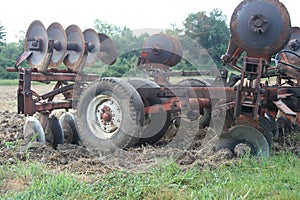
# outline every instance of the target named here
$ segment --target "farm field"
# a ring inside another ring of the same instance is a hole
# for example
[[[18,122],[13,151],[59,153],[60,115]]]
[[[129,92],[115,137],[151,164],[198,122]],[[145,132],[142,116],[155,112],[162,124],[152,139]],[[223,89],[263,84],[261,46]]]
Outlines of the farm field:
[[[44,145],[34,142],[29,145],[24,145],[22,132],[26,117],[17,113],[17,86],[0,86],[0,199],[300,199],[300,137],[298,131],[282,140],[274,143],[271,158],[255,158],[247,156],[243,158],[233,158],[227,151],[214,152],[213,146],[215,142],[214,138],[206,137],[207,129],[199,130],[193,143],[188,150],[178,150],[170,148],[163,148],[164,141],[160,142],[156,147],[151,146],[128,149],[128,151],[119,151],[109,155],[101,155],[97,152],[90,151],[83,146],[67,144],[59,145],[56,151],[49,145]],[[45,91],[54,86],[36,85],[35,90],[41,92]],[[175,128],[170,126],[167,136],[171,137]],[[166,136],[164,140],[169,140]]]

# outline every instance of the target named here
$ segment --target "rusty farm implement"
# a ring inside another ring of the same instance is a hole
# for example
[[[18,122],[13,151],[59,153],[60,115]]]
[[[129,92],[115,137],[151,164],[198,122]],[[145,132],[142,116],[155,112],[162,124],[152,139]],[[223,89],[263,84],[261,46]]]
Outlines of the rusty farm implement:
[[[122,149],[143,144],[153,144],[164,136],[172,122],[181,127],[184,123],[195,122],[201,127],[210,126],[215,130],[218,136],[217,149],[227,148],[239,155],[248,152],[254,155],[268,156],[272,141],[285,134],[300,122],[300,59],[299,55],[300,41],[300,28],[291,27],[290,16],[284,5],[277,0],[243,0],[232,13],[230,24],[231,37],[226,54],[222,56],[223,64],[235,70],[239,74],[229,74],[227,69],[213,69],[205,71],[189,72],[172,72],[172,67],[179,63],[183,56],[184,46],[176,38],[163,34],[156,34],[147,38],[143,45],[136,68],[144,71],[154,79],[134,78],[127,81],[118,78],[106,77],[83,73],[83,68],[94,64],[99,59],[107,64],[113,64],[117,58],[117,50],[111,39],[105,35],[89,29],[82,32],[76,25],[71,25],[65,31],[59,23],[52,23],[47,30],[41,22],[35,20],[27,31],[25,39],[25,51],[17,62],[15,68],[9,68],[8,71],[19,73],[18,99],[18,112],[30,116],[39,113],[38,120],[31,116],[25,125],[24,130],[42,138],[45,133],[51,133],[54,147],[63,142],[66,135],[70,135],[69,142],[78,143],[79,139],[86,147],[103,151],[112,151],[118,148]],[[31,81],[38,81],[43,83],[56,82],[53,90],[41,95],[31,89]],[[57,109],[75,109],[75,115],[65,112],[59,119],[50,113]],[[191,77],[175,84],[168,81],[171,76],[182,76]],[[32,68],[18,68],[19,64],[26,59]],[[214,80],[207,81],[200,77],[204,75],[215,76]],[[54,100],[57,95],[65,97],[60,101]],[[65,68],[59,67],[64,62]]]

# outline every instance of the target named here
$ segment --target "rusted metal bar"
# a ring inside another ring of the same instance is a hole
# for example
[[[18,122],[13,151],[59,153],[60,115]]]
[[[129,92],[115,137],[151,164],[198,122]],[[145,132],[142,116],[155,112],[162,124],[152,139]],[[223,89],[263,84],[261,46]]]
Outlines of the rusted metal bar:
[[[19,72],[23,73],[24,71],[29,70],[31,71],[31,80],[34,81],[93,81],[99,79],[99,76],[95,74],[83,74],[71,73],[70,70],[64,70],[50,69],[46,72],[48,72],[48,74],[42,73],[38,73],[36,69],[15,68],[7,68],[5,69],[9,72]]]
[[[35,113],[36,112],[51,111],[57,109],[65,109],[72,108],[72,101],[70,100],[68,101],[54,102],[38,103],[37,102],[34,106]]]
[[[210,70],[193,71],[189,72],[182,71],[180,72],[171,72],[173,71],[166,72],[162,72],[163,75],[168,76],[219,76],[220,74],[220,70],[214,68]]]
[[[292,116],[295,117],[296,115],[296,113],[291,110],[287,105],[280,100],[272,102],[275,104],[280,111],[286,115]]]
[[[43,128],[43,130],[47,130],[46,129],[47,126],[50,113],[49,111],[43,111],[45,112],[41,112],[38,119],[40,123]]]
[[[174,97],[191,97],[191,98],[195,97],[200,98],[221,99],[227,98],[227,99],[231,100],[235,99],[235,88],[217,87],[166,87],[162,87],[160,88],[139,88],[137,89],[139,93],[142,97],[149,98],[153,98]]]
[[[84,74],[66,73],[58,73],[48,74],[36,73],[32,73],[32,81],[93,81],[98,79],[99,77],[98,75]]]
[[[175,112],[180,111],[185,108],[189,108],[192,110],[193,110],[201,108],[207,108],[211,107],[211,103],[210,99],[198,98],[200,99],[195,98],[191,98],[186,100],[182,100],[175,98],[170,98],[167,102],[159,105],[155,105],[147,107],[146,106],[144,110],[145,114],[154,113],[158,113],[162,111],[171,112]]]
[[[40,96],[41,99],[47,99],[52,98],[57,95],[67,91],[71,89],[73,89],[74,85],[75,84],[69,84],[69,85],[56,89],[55,89],[52,91],[47,93]]]
[[[20,70],[19,79],[18,98],[18,113],[33,115],[35,112],[33,109],[34,102],[33,101],[31,87],[31,76],[32,74],[30,69],[25,69],[21,71]]]

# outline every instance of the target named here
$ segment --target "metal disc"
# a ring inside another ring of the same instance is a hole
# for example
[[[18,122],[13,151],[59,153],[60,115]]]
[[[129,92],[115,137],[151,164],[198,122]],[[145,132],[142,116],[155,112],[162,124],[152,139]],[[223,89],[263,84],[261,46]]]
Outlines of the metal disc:
[[[64,135],[62,127],[59,120],[55,115],[51,114],[48,119],[47,125],[45,131],[46,137],[46,142],[47,140],[48,139],[52,146],[57,150],[58,144],[63,144],[64,142]]]
[[[46,54],[47,54],[48,48],[48,37],[47,32],[44,26],[39,20],[34,20],[30,25],[26,33],[25,38],[24,50],[26,51],[30,51],[33,53],[27,58],[28,62],[31,67],[39,69],[44,67],[48,62]]]
[[[300,28],[298,27],[293,27],[292,29],[292,33],[290,39],[288,43],[284,49],[285,50],[292,51],[292,52],[297,54],[300,55]],[[289,63],[292,64],[299,66],[300,66],[300,62],[298,57],[292,54],[288,53],[284,53]]]
[[[23,130],[24,140],[27,145],[33,141],[41,142],[41,143],[45,144],[46,142],[45,138],[45,134],[41,124],[35,117],[31,116],[29,116],[26,121],[25,126],[24,124]]]
[[[233,151],[236,145],[242,143],[249,145],[251,148],[251,154],[257,156],[263,156],[267,157],[269,156],[270,148],[269,143],[261,132],[254,128],[249,126],[239,125],[241,126],[236,126],[232,128],[229,130],[229,134],[224,134],[220,136],[217,146],[217,149],[229,148],[232,152]]]
[[[150,63],[157,63],[166,65],[171,67],[175,65],[180,61],[182,54],[182,47],[178,40],[168,35],[164,34],[155,34],[147,38],[143,45],[142,50],[142,54],[140,55],[144,55],[146,56],[142,56]]]
[[[271,126],[271,128],[273,135],[274,138],[278,138],[279,134],[279,130],[278,125],[276,121],[269,113],[265,113],[265,116],[264,116],[269,122]]]
[[[96,31],[92,29],[87,29],[83,32],[85,43],[87,43],[88,51],[87,59],[85,65],[86,66],[90,66],[97,62],[100,57],[100,40]]]
[[[230,27],[232,37],[234,42],[240,47],[248,53],[248,56],[272,55],[278,52],[285,47],[290,37],[291,31],[291,25],[289,13],[283,4],[277,0],[245,0],[240,3],[234,11],[231,18]]]
[[[273,127],[272,127],[270,122],[266,117],[260,116],[258,122],[258,130],[264,135],[267,140],[269,144],[270,145],[271,145],[274,138],[273,129]]]
[[[102,33],[98,33],[98,34],[100,41],[100,60],[104,63],[108,65],[112,65],[116,62],[118,55],[117,49],[116,46],[111,38],[106,35]]]
[[[47,31],[49,39],[50,40],[54,40],[54,43],[55,47],[53,48],[53,52],[49,65],[50,67],[55,68],[59,66],[63,61],[64,57],[66,53],[67,47],[67,39],[65,31],[62,26],[62,25],[56,22],[54,22],[48,27]]]
[[[82,32],[80,28],[76,25],[69,25],[65,31],[67,36],[67,54],[63,61],[66,66],[71,69],[75,70],[78,64],[79,65],[80,64],[83,58],[85,48],[84,37]],[[77,48],[70,48],[71,46],[74,47],[74,46]]]

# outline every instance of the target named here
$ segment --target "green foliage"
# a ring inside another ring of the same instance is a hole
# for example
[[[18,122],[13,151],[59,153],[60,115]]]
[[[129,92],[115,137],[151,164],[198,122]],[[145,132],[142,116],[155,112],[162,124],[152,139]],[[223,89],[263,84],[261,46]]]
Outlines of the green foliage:
[[[8,182],[22,178],[26,187],[19,191],[13,188],[2,195],[1,199],[206,199],[300,199],[300,171],[299,173],[300,162],[299,157],[291,153],[282,153],[279,155],[273,156],[269,158],[261,158],[247,157],[225,164],[220,163],[213,168],[202,166],[199,170],[196,165],[192,168],[184,170],[178,165],[171,161],[166,161],[161,165],[152,169],[146,173],[141,172],[133,173],[121,171],[113,171],[106,174],[90,175],[86,175],[85,180],[90,180],[86,182],[66,172],[57,174],[53,171],[46,170],[44,165],[34,163],[11,165],[4,165],[0,166],[0,189]]]
[[[107,22],[97,19],[94,22],[94,27],[97,32],[102,33],[110,37],[114,36],[116,34],[120,33],[121,29],[121,28],[115,25],[109,24]]]
[[[18,58],[23,52],[23,42],[21,41],[18,43],[9,43],[2,46],[0,46],[0,79],[14,79],[18,78],[18,74],[16,73],[7,72],[6,68],[14,67],[15,63]],[[28,65],[25,61],[21,66],[26,67],[28,67]]]
[[[226,51],[229,39],[230,33],[228,26],[226,24],[226,17],[222,13],[222,11],[215,9],[208,14],[207,16],[206,12],[199,12],[194,14],[190,14],[186,19],[184,23],[184,30],[185,34],[189,36],[193,39],[197,41],[203,48],[205,48],[214,61],[218,66],[221,66],[221,62],[220,58]]]
[[[148,35],[144,34],[137,36],[133,34],[132,30],[127,27],[121,28],[107,23],[97,19],[94,23],[94,27],[97,32],[103,33],[109,36],[114,42],[118,52],[118,58],[116,62],[111,66],[107,66],[100,63],[97,64],[98,71],[93,68],[87,70],[87,72],[98,72],[97,74],[101,73],[101,76],[105,77],[109,77],[111,76],[115,77],[119,77],[123,76],[129,71],[135,68],[139,54],[143,43],[145,39]]]
[[[6,36],[5,27],[0,24],[0,46],[4,45],[6,42],[5,38]]]

